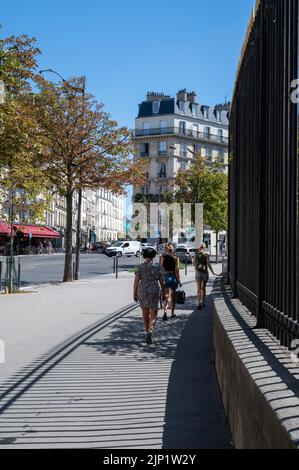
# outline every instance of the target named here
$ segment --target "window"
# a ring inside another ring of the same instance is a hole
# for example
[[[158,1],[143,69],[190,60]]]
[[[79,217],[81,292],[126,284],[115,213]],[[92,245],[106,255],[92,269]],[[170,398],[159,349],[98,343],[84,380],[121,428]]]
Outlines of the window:
[[[166,155],[167,153],[167,145],[166,141],[162,141],[160,142],[159,143],[159,155]]]
[[[204,134],[205,138],[209,139],[210,137],[210,128],[209,126],[205,126],[204,129]]]
[[[178,104],[179,110],[181,113],[185,113],[185,102],[183,101],[179,101]]]
[[[168,132],[168,122],[164,120],[161,120],[160,123],[160,128],[161,134],[167,134]]]
[[[142,157],[146,157],[149,156],[149,143],[142,143],[141,146],[141,155]]]
[[[221,122],[221,111],[220,109],[216,109],[215,111],[216,119],[218,122]]]
[[[179,124],[179,133],[185,135],[186,135],[186,122],[184,121],[180,121]]]
[[[221,149],[218,154],[219,155],[219,159],[223,164],[225,161],[225,156],[224,151],[225,150]]]
[[[192,114],[193,116],[197,116],[197,105],[193,103],[191,104]]]
[[[186,144],[180,144],[180,155],[186,157],[187,155],[187,148]]]
[[[160,109],[160,102],[158,101],[154,101],[156,102],[153,102],[152,106],[153,114],[158,114]]]
[[[209,147],[207,147],[206,150],[206,156],[207,160],[211,161],[212,159],[212,149]]]
[[[222,129],[218,129],[218,139],[221,143],[223,140],[223,131]]]
[[[148,122],[143,122],[143,135],[149,135],[150,131],[150,123]]]
[[[199,128],[198,124],[193,124],[193,137],[198,137]]]
[[[160,167],[158,177],[161,178],[166,178],[166,166],[165,164],[161,164]]]
[[[186,170],[187,168],[187,164],[184,162],[179,162],[179,169],[182,170]]]
[[[209,107],[207,106],[203,106],[202,109],[203,117],[206,119],[208,119],[209,115]]]

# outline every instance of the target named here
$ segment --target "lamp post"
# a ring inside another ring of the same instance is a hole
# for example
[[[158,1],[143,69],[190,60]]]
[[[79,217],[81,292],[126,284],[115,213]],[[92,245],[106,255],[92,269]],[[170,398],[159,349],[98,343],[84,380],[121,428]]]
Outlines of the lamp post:
[[[156,185],[158,192],[158,205],[159,203],[158,210],[158,225],[157,242],[157,254],[159,254],[160,238],[160,231],[161,227],[160,220],[160,213],[159,208],[161,201],[161,197],[160,190],[159,181],[155,179],[153,181]]]
[[[77,220],[76,243],[76,251],[75,274],[75,280],[80,280],[80,259],[81,237],[81,224],[82,202],[82,188],[80,187],[78,191],[78,197]],[[39,72],[41,74],[45,72],[53,73],[59,77],[66,86],[78,93],[82,93],[82,113],[84,110],[84,102],[86,86],[86,80],[83,76],[83,88],[75,87],[67,81],[57,72],[52,69],[46,69]]]

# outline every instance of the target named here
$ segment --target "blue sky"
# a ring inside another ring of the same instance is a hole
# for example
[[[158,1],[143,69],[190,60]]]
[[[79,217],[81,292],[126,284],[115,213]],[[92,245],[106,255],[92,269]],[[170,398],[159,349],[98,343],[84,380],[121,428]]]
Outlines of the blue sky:
[[[105,104],[105,110],[122,125],[133,128],[139,102],[144,99],[147,91],[157,91],[172,95],[182,88],[197,91],[200,104],[213,105],[231,97],[238,60],[246,29],[254,0],[152,0],[148,2],[140,0],[46,0],[42,2],[37,0],[2,0],[0,19],[2,36],[25,34],[37,38],[37,43],[42,52],[39,62],[41,68],[53,68],[66,78],[71,76],[87,75],[87,90]],[[126,201],[129,206],[131,190]]]
[[[226,96],[231,97],[238,58],[252,6],[254,0],[153,0],[146,2],[139,0],[80,0],[46,0],[42,2],[35,0],[1,0],[1,12],[2,36],[25,33],[36,37],[42,53],[40,68],[53,68],[66,77],[85,74],[89,91],[105,104],[106,110],[122,125],[134,126],[134,119],[138,109],[138,103],[144,99],[147,91],[160,91],[173,95],[181,88],[198,91],[200,102],[212,105],[224,100]]]

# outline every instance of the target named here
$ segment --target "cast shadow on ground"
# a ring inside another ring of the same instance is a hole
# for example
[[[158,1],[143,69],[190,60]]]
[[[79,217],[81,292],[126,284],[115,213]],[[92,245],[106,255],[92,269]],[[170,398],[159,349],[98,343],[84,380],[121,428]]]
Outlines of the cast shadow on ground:
[[[181,335],[186,323],[192,314],[196,301],[196,297],[187,297],[185,305],[177,307],[176,312],[177,316],[174,320],[169,319],[166,323],[162,321],[163,312],[159,310],[157,325],[153,337],[153,345],[147,346],[144,341],[145,337],[142,318],[140,309],[137,313],[132,313],[114,323],[111,327],[108,335],[97,337],[97,335],[92,339],[85,342],[84,345],[95,349],[99,352],[103,354],[124,356],[129,354],[139,361],[149,361],[155,358],[159,359],[164,358],[173,359],[175,355],[178,339]]]

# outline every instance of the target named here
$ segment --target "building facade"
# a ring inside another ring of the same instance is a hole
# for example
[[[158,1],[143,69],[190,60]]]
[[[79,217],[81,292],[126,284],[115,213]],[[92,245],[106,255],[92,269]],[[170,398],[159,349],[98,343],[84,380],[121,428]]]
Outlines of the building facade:
[[[220,104],[214,107],[199,104],[195,92],[189,93],[185,90],[180,90],[174,98],[160,93],[148,93],[146,100],[139,105],[139,112],[135,122],[135,157],[148,159],[148,180],[145,186],[134,188],[134,197],[138,194],[147,195],[155,195],[174,191],[175,178],[179,170],[187,168],[192,160],[194,153],[199,153],[206,159],[207,165],[211,164],[214,160],[219,159],[223,165],[223,171],[227,171],[228,159],[228,147],[229,103]]]
[[[81,245],[86,246],[97,241],[112,241],[124,236],[125,229],[126,205],[126,199],[124,195],[117,195],[105,189],[100,189],[96,191],[91,190],[83,191],[82,196],[81,229]],[[63,241],[66,224],[66,202],[64,197],[56,195],[46,213],[46,224],[51,227],[60,232],[62,236],[61,242],[61,246],[64,246]],[[78,210],[78,195],[76,192],[73,197],[73,246],[76,247],[76,238]]]

